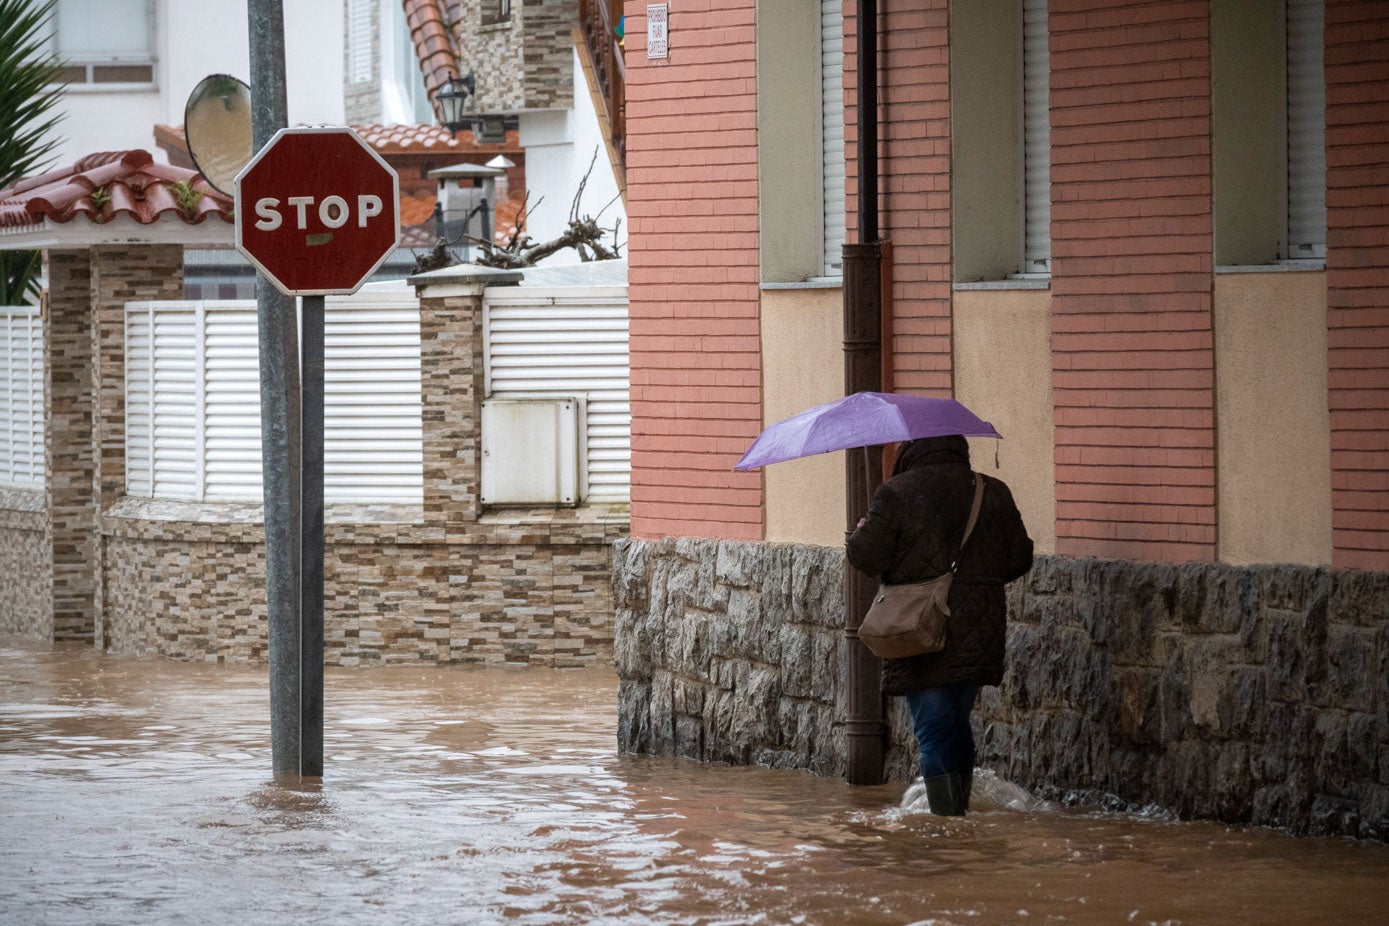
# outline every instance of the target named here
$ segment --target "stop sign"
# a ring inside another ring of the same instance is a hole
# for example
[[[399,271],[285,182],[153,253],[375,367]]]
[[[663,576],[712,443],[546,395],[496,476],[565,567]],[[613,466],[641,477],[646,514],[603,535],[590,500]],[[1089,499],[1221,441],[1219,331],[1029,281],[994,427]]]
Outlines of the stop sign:
[[[399,240],[398,177],[392,168],[351,130],[344,127],[281,129],[235,178],[235,224],[237,249],[287,295],[345,294],[354,292],[394,250]]]

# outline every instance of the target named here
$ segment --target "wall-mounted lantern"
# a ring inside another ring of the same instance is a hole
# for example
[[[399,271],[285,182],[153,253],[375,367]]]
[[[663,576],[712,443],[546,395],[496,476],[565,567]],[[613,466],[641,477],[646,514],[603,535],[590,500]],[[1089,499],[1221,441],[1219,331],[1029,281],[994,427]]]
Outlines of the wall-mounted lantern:
[[[470,71],[463,77],[452,76],[436,93],[441,113],[441,124],[455,136],[460,129],[471,128],[477,144],[500,144],[506,141],[505,116],[478,113],[476,98],[477,82],[474,72]]]

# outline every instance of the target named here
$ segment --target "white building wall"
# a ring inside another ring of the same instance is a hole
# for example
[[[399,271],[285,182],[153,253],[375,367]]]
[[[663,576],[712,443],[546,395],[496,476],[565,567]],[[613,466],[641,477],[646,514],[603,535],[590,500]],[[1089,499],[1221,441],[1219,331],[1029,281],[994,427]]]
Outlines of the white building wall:
[[[535,241],[546,241],[559,235],[566,228],[571,202],[596,149],[598,156],[580,205],[580,214],[594,215],[602,226],[611,228],[617,218],[622,219],[618,241],[625,256],[627,222],[616,179],[606,151],[599,121],[577,55],[573,52],[574,106],[571,110],[547,111],[523,113],[519,116],[520,141],[526,152],[526,178],[532,204],[544,198],[529,217],[528,232]],[[574,250],[566,250],[547,260],[547,264],[577,263],[579,259]]]
[[[182,125],[186,100],[197,82],[209,74],[228,73],[249,83],[249,26],[246,0],[159,0],[155,22],[156,86],[152,88],[106,90],[91,86],[72,89],[65,95],[66,116],[57,133],[63,138],[53,166],[63,166],[93,152],[143,148],[163,160],[154,144],[153,124]],[[341,0],[295,0],[285,3],[286,79],[289,124],[342,123],[344,116],[343,89],[343,9]]]

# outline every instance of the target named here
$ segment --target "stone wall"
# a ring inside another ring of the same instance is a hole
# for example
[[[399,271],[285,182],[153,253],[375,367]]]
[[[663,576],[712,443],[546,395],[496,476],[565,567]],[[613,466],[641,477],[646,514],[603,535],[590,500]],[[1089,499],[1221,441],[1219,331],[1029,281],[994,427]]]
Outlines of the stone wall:
[[[628,526],[624,508],[528,509],[486,515],[464,532],[449,533],[424,523],[419,509],[372,509],[331,506],[325,527],[325,660],[330,665],[429,663],[519,664],[562,667],[608,665],[612,654],[611,546]],[[267,651],[264,544],[259,507],[125,499],[104,518],[104,626],[111,651],[225,662],[263,662]]]
[[[36,640],[51,640],[53,635],[52,579],[48,558],[47,519],[42,491],[0,488],[0,635],[17,635]]]
[[[1002,687],[986,689],[975,716],[982,765],[1045,796],[1103,801],[1113,806],[1158,805],[1181,815],[1389,840],[1389,574],[1283,566],[1243,568],[1204,564],[1160,564],[1040,557],[1031,574],[1010,586],[1009,667]],[[621,682],[619,742],[624,750],[807,769],[838,776],[845,768],[841,553],[833,548],[695,540],[619,541],[614,552],[615,654]],[[901,699],[889,701],[887,775],[902,781],[915,772],[914,744]]]

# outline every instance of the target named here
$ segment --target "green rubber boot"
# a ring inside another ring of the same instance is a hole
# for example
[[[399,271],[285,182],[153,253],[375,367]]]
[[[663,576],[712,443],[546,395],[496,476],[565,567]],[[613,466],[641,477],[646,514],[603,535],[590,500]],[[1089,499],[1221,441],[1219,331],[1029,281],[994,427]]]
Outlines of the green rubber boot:
[[[960,775],[960,807],[963,812],[969,810],[970,800],[972,789],[973,773],[971,772]]]
[[[944,816],[956,816],[965,814],[961,801],[961,783],[958,775],[945,774],[923,780],[931,813]]]

